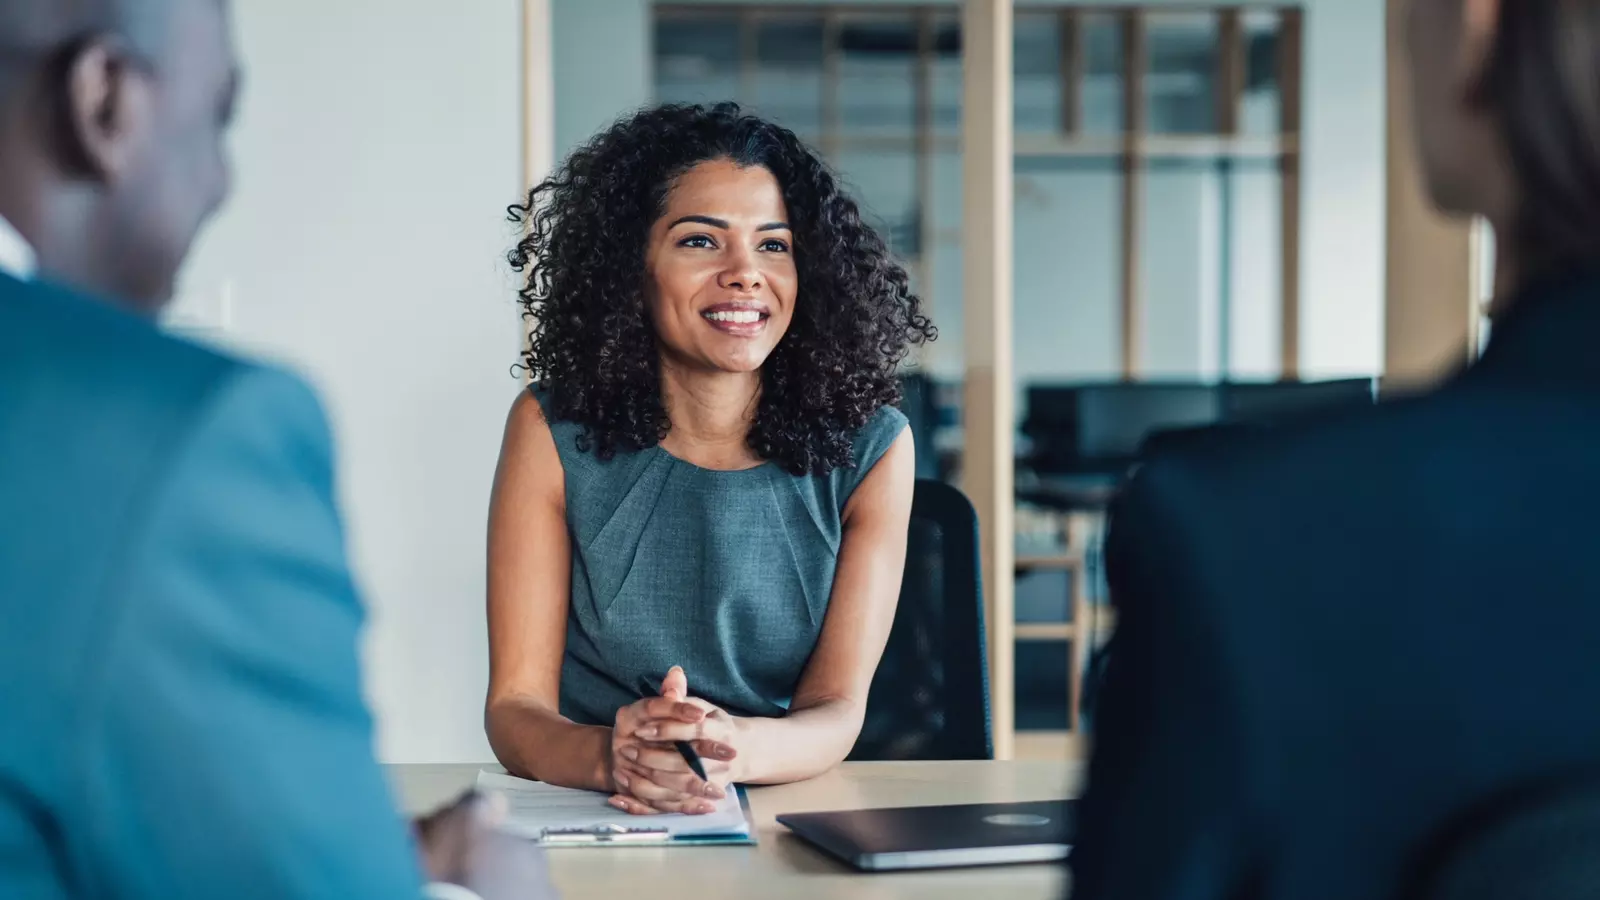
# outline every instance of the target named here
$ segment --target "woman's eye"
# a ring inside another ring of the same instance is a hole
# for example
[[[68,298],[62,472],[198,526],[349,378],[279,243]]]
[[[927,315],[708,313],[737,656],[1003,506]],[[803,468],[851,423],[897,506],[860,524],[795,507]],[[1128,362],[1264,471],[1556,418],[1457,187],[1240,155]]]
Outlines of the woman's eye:
[[[789,248],[787,243],[781,240],[774,239],[763,242],[760,249],[770,252],[787,252]]]
[[[711,238],[705,235],[693,235],[680,241],[678,245],[684,247],[703,248],[714,248],[715,245]]]

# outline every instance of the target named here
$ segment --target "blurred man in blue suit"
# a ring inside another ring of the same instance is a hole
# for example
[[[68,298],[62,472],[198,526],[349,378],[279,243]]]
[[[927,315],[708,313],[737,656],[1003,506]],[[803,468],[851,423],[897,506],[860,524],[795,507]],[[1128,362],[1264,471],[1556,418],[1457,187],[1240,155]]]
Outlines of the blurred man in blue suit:
[[[0,895],[9,898],[395,898],[420,895],[422,865],[372,754],[373,731],[358,677],[357,638],[364,617],[346,564],[335,503],[328,429],[314,396],[298,380],[164,337],[149,319],[171,295],[176,272],[199,228],[229,192],[223,143],[239,84],[221,0],[4,0],[0,5],[0,715]],[[424,856],[436,876],[470,884],[473,867],[507,869],[487,848],[500,846],[479,823],[481,804],[466,802],[420,824]]]

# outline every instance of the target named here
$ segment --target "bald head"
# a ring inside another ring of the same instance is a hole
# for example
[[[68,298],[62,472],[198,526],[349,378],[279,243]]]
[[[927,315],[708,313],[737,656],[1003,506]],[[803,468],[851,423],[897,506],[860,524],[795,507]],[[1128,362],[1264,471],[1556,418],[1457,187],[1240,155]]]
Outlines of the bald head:
[[[171,28],[171,16],[174,8],[196,0],[5,0],[0,6],[0,78],[14,81],[33,67],[44,63],[77,42],[96,36],[111,36],[127,42],[132,50],[152,58],[160,57]]]
[[[44,276],[117,299],[142,311],[154,311],[170,296],[178,268],[201,224],[223,200],[228,180],[221,142],[233,107],[236,69],[223,0],[0,0],[0,213],[35,246]]]

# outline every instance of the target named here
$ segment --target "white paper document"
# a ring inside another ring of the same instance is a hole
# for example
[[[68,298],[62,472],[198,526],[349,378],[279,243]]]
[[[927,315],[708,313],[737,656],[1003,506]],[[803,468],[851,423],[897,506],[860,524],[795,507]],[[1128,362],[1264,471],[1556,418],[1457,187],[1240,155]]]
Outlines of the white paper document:
[[[631,816],[610,806],[606,794],[549,785],[481,769],[477,779],[478,790],[502,794],[507,802],[506,828],[537,839],[546,830],[591,828],[611,825],[648,829],[665,829],[670,837],[702,837],[712,835],[749,835],[749,828],[737,792],[730,789],[727,797],[718,802],[714,813],[703,815],[668,814],[653,816]]]

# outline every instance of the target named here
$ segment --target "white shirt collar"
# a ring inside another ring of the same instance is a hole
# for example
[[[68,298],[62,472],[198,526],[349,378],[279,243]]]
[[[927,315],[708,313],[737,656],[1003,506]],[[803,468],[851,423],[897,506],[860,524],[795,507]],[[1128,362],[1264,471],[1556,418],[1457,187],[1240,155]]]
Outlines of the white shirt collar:
[[[0,272],[13,278],[24,281],[30,280],[35,274],[37,260],[35,252],[28,242],[4,217],[0,215]]]

